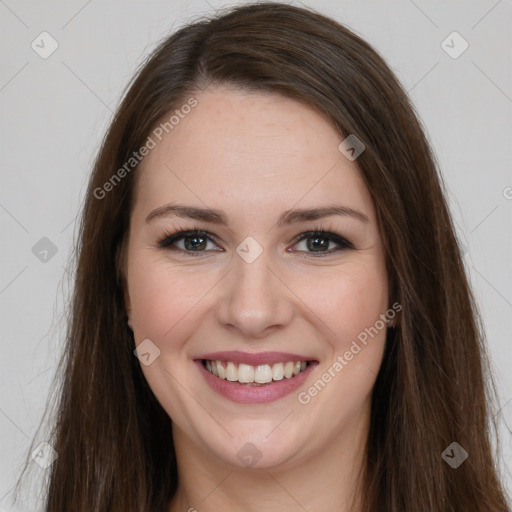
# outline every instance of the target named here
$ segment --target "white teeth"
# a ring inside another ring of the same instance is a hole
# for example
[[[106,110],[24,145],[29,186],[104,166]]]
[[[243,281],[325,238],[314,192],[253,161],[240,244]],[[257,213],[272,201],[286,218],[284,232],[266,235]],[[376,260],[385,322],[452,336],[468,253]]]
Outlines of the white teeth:
[[[220,361],[216,361],[217,372],[218,377],[225,379],[225,370]]]
[[[292,362],[287,362],[284,366],[284,377],[289,378],[291,378],[293,375],[294,363]]]
[[[254,378],[254,382],[261,383],[267,383],[272,381],[272,368],[268,365],[259,365],[256,369]]]
[[[239,364],[238,371],[238,381],[242,383],[247,383],[254,382],[254,367],[244,364]]]
[[[283,379],[284,375],[284,367],[283,363],[278,363],[273,365],[272,370],[272,379],[276,381],[281,380]]]
[[[253,366],[241,363],[238,365],[232,362],[212,361],[207,360],[205,364],[207,370],[214,375],[218,377],[232,382],[264,384],[285,379],[289,379],[303,371],[307,368],[308,364],[306,361],[287,362],[285,363],[280,362],[273,365],[264,364],[264,365]]]
[[[238,372],[236,367],[233,362],[229,362],[227,365],[226,372],[226,379],[230,381],[236,381],[238,378]]]

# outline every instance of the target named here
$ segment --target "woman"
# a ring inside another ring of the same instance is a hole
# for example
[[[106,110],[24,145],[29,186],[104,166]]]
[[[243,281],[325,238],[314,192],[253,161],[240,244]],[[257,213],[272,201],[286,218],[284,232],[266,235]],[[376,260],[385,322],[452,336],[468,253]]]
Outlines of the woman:
[[[91,177],[82,216],[72,314],[67,340],[58,414],[51,442],[58,456],[51,464],[46,511],[141,511],[215,510],[450,511],[503,512],[508,509],[491,454],[485,350],[476,312],[433,156],[409,100],[388,67],[370,46],[343,26],[310,10],[279,4],[247,4],[211,19],[187,25],[162,43],[139,71],[120,106],[105,139]]]

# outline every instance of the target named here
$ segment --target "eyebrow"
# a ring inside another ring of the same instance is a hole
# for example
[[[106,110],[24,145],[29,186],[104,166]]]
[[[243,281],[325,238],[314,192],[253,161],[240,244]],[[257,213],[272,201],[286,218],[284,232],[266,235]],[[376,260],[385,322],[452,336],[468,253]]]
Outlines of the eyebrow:
[[[316,220],[328,216],[336,215],[349,216],[365,223],[369,222],[368,216],[360,211],[343,205],[334,204],[321,207],[304,209],[294,209],[288,210],[281,214],[277,222],[277,226],[288,225],[295,223]],[[222,225],[229,226],[228,219],[224,212],[214,209],[178,204],[168,204],[157,208],[149,213],[145,220],[147,224],[157,218],[171,216],[177,216],[185,218],[189,218],[211,223]]]

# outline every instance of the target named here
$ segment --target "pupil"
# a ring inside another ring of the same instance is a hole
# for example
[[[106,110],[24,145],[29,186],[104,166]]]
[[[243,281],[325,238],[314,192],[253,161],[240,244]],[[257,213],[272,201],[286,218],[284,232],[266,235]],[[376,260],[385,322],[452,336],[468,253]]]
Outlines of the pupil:
[[[320,248],[320,249],[324,248],[327,249],[329,244],[329,240],[325,237],[312,237],[308,240],[312,240],[312,244],[308,242],[308,249],[313,250]]]
[[[204,237],[198,236],[192,236],[194,237],[189,237],[185,238],[185,246],[187,250],[191,250],[204,248],[205,244],[205,240]]]

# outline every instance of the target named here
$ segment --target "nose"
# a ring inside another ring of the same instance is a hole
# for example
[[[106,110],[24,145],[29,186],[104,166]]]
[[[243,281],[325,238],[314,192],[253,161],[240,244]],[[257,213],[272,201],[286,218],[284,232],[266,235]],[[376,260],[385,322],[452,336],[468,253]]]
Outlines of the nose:
[[[235,257],[234,268],[226,277],[216,309],[216,316],[218,321],[223,327],[247,338],[260,339],[289,324],[293,316],[294,309],[292,299],[293,295],[277,271],[270,267],[265,252],[250,264],[239,257]]]

